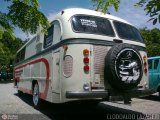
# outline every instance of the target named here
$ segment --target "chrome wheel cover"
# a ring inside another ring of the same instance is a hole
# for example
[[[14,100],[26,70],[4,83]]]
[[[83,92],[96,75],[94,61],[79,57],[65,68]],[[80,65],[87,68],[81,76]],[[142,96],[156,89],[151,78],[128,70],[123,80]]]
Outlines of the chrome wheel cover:
[[[116,73],[119,79],[125,83],[133,83],[137,82],[137,81],[140,77],[142,71],[141,68],[142,64],[141,61],[141,57],[132,49],[131,49],[128,48],[124,49],[117,55],[115,63],[115,67]]]
[[[35,106],[37,106],[39,101],[39,89],[38,84],[35,84],[33,92],[33,102]]]

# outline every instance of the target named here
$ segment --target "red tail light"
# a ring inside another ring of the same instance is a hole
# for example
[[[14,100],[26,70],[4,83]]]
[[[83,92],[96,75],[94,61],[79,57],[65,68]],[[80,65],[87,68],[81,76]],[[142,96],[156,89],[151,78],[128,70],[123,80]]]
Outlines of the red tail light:
[[[89,58],[87,57],[85,58],[83,59],[85,60],[83,60],[85,64],[88,64],[89,62]]]
[[[144,63],[144,67],[147,67],[147,63],[145,61]]]
[[[148,71],[146,67],[144,70],[145,75],[146,74],[147,74]]]
[[[90,69],[88,65],[85,65],[84,67],[84,71],[87,72],[89,72]]]
[[[144,54],[143,59],[144,71],[144,72],[146,75],[148,71],[147,64],[147,56],[145,55]]]
[[[84,59],[83,58],[84,65],[84,69],[83,67],[84,71],[84,72],[88,73],[90,69],[89,64],[88,66],[89,62],[89,56],[88,58],[89,54],[89,50],[88,49],[84,49],[83,51]]]

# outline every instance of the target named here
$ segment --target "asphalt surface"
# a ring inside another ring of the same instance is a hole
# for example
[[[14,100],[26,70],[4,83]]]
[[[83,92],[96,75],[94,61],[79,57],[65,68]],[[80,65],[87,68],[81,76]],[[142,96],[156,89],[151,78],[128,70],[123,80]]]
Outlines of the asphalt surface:
[[[13,83],[1,83],[0,86],[0,111],[1,117],[0,115],[0,120],[2,119],[2,115],[7,115],[14,119],[19,118],[19,114],[24,114],[20,117],[22,118],[26,117],[31,114],[35,114],[36,117],[37,115],[41,118],[44,119],[48,118],[44,115],[41,115],[42,114],[41,112],[34,109],[31,105],[27,104],[26,103],[26,102],[22,100],[24,98],[20,98],[17,93],[17,90],[13,87]],[[40,114],[41,116],[39,116]]]
[[[35,110],[32,105],[32,97],[28,95],[24,95],[20,97],[19,97],[15,88],[13,88],[13,83],[0,83],[0,120],[6,119],[17,120],[52,120],[50,119],[57,120],[75,120],[79,119],[84,120],[92,120],[96,119],[97,120],[118,119],[160,119],[160,99],[158,96],[154,95],[148,97],[142,98],[136,98],[132,99],[132,103],[129,105],[125,105],[121,102],[104,102],[96,100],[78,101],[70,102],[63,104],[53,104],[46,102],[44,102],[44,106],[43,106],[42,110]]]
[[[32,103],[32,96],[24,94],[23,96],[18,96],[17,91],[13,86],[13,83],[1,83],[0,86],[0,120],[1,120],[3,116],[4,118],[7,116],[14,119],[25,120],[52,120],[50,119],[57,120],[61,120],[82,119],[84,120],[89,118],[94,119],[100,116],[100,119],[103,119],[105,117],[101,112],[98,107],[99,101],[90,100],[86,101],[81,101],[71,102],[63,104],[53,104],[46,102],[44,102],[44,105],[42,109],[41,110],[37,110],[33,108]]]

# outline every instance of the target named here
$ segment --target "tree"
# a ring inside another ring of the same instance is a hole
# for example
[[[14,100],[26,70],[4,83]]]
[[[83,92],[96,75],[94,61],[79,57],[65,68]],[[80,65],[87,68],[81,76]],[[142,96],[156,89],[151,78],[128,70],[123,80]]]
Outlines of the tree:
[[[142,29],[140,29],[140,31],[145,41],[148,53],[148,55],[149,57],[154,56],[159,56],[160,54],[160,44],[159,46],[160,42],[159,39],[160,41],[160,30],[156,28],[151,30],[149,30],[145,28]]]
[[[154,26],[157,22],[158,20],[160,24],[160,0],[139,0],[139,2],[134,4],[136,5],[134,6],[143,7],[144,7],[144,11],[145,10],[147,14],[145,14],[150,16],[150,20],[148,21],[153,21]],[[92,1],[95,5],[96,6],[96,10],[100,10],[105,13],[107,12],[105,11],[107,11],[109,7],[113,6],[117,12],[119,7],[120,1],[121,0],[92,0]]]
[[[6,2],[10,2],[10,5],[8,7],[8,13],[4,13],[0,12],[0,40],[5,31],[6,32],[10,35],[12,39],[14,38],[13,31],[13,30],[15,26],[20,28],[25,32],[36,33],[38,27],[40,24],[45,31],[49,26],[49,23],[47,19],[44,14],[39,11],[39,4],[38,0],[5,0]]]
[[[24,44],[22,40],[20,38],[16,38],[13,40],[10,35],[6,32],[4,32],[4,33],[1,40],[0,48],[2,48],[2,50],[0,50],[0,72],[3,71],[7,72],[11,72],[13,69],[13,63],[17,50]]]

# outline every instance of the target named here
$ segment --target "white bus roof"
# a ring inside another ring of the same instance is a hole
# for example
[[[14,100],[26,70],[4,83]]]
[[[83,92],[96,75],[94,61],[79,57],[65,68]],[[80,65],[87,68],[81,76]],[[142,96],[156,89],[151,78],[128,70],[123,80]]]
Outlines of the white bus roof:
[[[132,24],[123,19],[120,18],[112,15],[103,13],[99,11],[92,10],[80,8],[67,8],[69,9],[65,9],[60,12],[54,17],[52,22],[51,23],[55,20],[62,18],[63,18],[62,11],[65,16],[65,18],[66,18],[70,19],[72,16],[80,14],[83,15],[87,15],[101,17],[114,20],[117,21],[118,21],[128,24],[132,25]],[[29,43],[30,43],[31,40],[32,42],[32,39],[35,39],[33,38],[37,36],[35,34],[34,37],[31,39],[17,51],[17,53],[21,50]]]
[[[110,14],[106,14],[99,11],[92,10],[80,8],[70,8],[62,10],[55,18],[60,17],[61,17],[61,15],[62,11],[63,11],[65,15],[67,13],[68,16],[71,17],[74,15],[79,14],[88,15],[101,17],[110,19],[122,22],[132,25],[132,24],[123,19],[120,18],[112,15]]]

